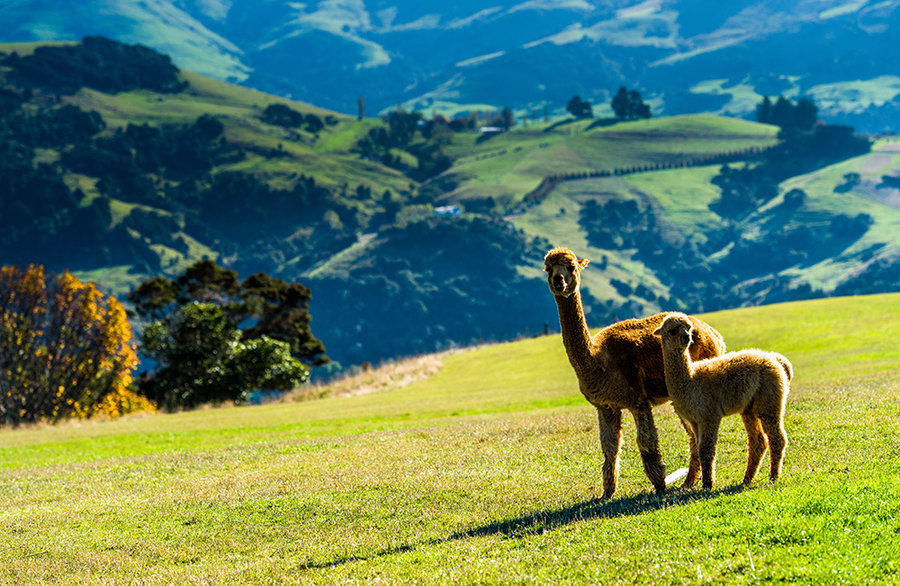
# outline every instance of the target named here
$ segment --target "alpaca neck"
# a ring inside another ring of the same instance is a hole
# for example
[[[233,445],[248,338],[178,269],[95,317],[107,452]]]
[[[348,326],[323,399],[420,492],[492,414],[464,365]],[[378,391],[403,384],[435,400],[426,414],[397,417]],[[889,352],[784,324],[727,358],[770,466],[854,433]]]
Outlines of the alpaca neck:
[[[593,345],[583,309],[580,293],[577,289],[570,297],[555,296],[558,307],[563,340],[570,362],[577,373],[588,370],[592,355]]]
[[[681,398],[689,387],[691,380],[691,359],[687,347],[683,350],[663,344],[663,353],[666,385],[673,400]]]

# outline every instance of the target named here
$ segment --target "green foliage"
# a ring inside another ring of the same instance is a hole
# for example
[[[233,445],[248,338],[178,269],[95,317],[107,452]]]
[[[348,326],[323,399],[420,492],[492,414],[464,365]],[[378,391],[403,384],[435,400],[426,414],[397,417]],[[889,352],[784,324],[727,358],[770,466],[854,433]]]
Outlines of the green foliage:
[[[159,189],[153,180],[153,174],[177,181],[205,176],[216,165],[227,161],[232,162],[244,158],[243,152],[221,139],[224,128],[221,122],[209,115],[203,115],[190,124],[162,128],[130,124],[112,135],[96,138],[89,147],[71,148],[63,152],[62,162],[74,171],[99,178],[104,183],[107,194],[128,201],[166,205],[159,195]]]
[[[645,104],[640,93],[636,90],[628,90],[623,86],[621,86],[611,101],[611,106],[617,118],[621,120],[633,120],[651,118],[651,111],[649,105]]]
[[[574,95],[569,101],[566,106],[566,110],[572,114],[577,120],[588,119],[593,118],[593,110],[590,102],[582,99],[579,95]]]
[[[812,99],[807,97],[799,98],[795,105],[788,99],[782,96],[773,104],[768,96],[764,96],[763,100],[756,107],[756,118],[758,122],[775,125],[787,131],[810,131],[818,120],[818,108]]]
[[[709,207],[725,218],[740,219],[777,194],[778,184],[790,177],[806,173],[844,159],[869,152],[871,144],[867,138],[855,135],[852,127],[827,125],[815,125],[817,108],[812,100],[802,97],[795,106],[788,100],[781,97],[773,107],[767,97],[759,106],[757,115],[760,120],[780,125],[779,144],[766,152],[760,164],[736,169],[725,164],[712,182],[721,189],[721,197]]]
[[[424,181],[445,171],[451,166],[453,160],[444,153],[444,146],[452,141],[452,132],[446,120],[442,117],[436,117],[429,121],[425,121],[420,113],[398,109],[392,111],[383,117],[384,126],[378,126],[371,128],[366,136],[357,142],[356,147],[363,158],[376,159],[388,166],[404,172],[410,177],[418,181]],[[393,153],[395,149],[406,151],[416,158],[416,165],[412,166],[404,162],[404,158]],[[422,140],[416,141],[416,134],[421,135]]]
[[[493,339],[507,339],[517,336],[525,329],[535,333],[543,330],[544,324],[558,322],[555,307],[548,301],[544,279],[522,276],[517,269],[541,258],[550,245],[544,240],[529,237],[505,221],[476,216],[437,217],[430,215],[402,225],[385,228],[363,251],[365,262],[356,263],[343,272],[337,269],[316,277],[308,283],[317,292],[313,307],[317,319],[329,326],[330,347],[338,348],[343,360],[356,364]]]
[[[121,305],[114,297],[102,295],[92,283],[84,284],[67,272],[54,276],[45,276],[43,266],[32,265],[24,269],[12,266],[0,266],[0,424],[13,426],[41,421],[54,422],[71,417],[86,417],[97,413],[103,403],[114,404],[130,394],[131,373],[137,362],[130,326]]]
[[[13,139],[32,147],[59,147],[74,144],[81,146],[106,126],[101,116],[94,111],[85,111],[75,105],[67,104],[58,108],[29,115],[20,110],[13,110],[0,124],[0,129],[5,126],[9,134],[7,140]]]
[[[257,389],[287,391],[308,379],[309,369],[291,355],[288,344],[265,337],[244,341],[241,332],[232,320],[227,317],[222,307],[214,303],[191,302],[178,308],[166,321],[158,320],[148,325],[142,333],[142,352],[158,363],[158,367],[152,375],[140,382],[140,391],[167,409],[190,408],[206,403],[237,402],[246,400],[250,392]]]
[[[235,346],[233,357],[229,365],[232,374],[226,385],[251,390],[257,389],[281,391],[290,390],[309,379],[310,370],[298,360],[292,357],[290,347],[287,343],[272,339],[267,336],[238,342]]]
[[[242,330],[242,339],[248,341],[265,337],[285,343],[294,357],[306,364],[319,366],[327,362],[324,345],[311,333],[308,303],[312,298],[310,290],[299,283],[289,283],[262,273],[253,274],[242,282],[235,271],[219,267],[213,260],[202,260],[191,265],[175,279],[156,277],[142,283],[128,295],[137,314],[145,319],[154,320],[168,330],[174,330],[174,324],[180,320],[185,307],[196,302],[215,304],[222,313],[222,317],[234,331]],[[150,348],[149,352],[161,352]]]
[[[37,47],[32,54],[22,57],[14,53],[5,59],[5,65],[12,68],[18,76],[30,83],[51,88],[62,93],[72,94],[83,86],[106,92],[120,92],[135,89],[147,89],[163,93],[178,92],[185,88],[178,78],[178,70],[171,62],[170,58],[141,45],[129,45],[98,36],[86,36],[80,44],[73,45]]]
[[[271,104],[265,108],[261,116],[262,120],[270,124],[281,126],[287,128],[297,128],[305,125],[305,129],[312,133],[316,133],[325,128],[325,124],[322,119],[315,115],[310,113],[305,115],[283,104]]]

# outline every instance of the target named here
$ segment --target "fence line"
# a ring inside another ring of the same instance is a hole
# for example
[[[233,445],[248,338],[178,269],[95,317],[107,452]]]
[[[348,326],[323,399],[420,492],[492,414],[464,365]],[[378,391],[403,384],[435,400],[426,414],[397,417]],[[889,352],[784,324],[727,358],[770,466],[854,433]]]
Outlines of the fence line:
[[[712,165],[741,161],[762,155],[773,147],[754,147],[722,153],[713,153],[683,160],[653,163],[628,167],[619,167],[612,169],[596,169],[588,171],[555,174],[544,177],[539,185],[525,195],[514,211],[521,212],[540,203],[560,184],[564,182],[594,178],[621,176],[638,173],[670,169]]]

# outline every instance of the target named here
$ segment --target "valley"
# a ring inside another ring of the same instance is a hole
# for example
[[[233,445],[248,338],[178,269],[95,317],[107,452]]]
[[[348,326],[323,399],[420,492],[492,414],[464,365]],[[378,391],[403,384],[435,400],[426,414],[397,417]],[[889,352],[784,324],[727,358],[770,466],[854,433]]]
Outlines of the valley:
[[[400,110],[384,118],[354,118],[175,69],[179,90],[164,92],[139,87],[113,92],[81,87],[74,91],[27,85],[16,77],[14,65],[0,69],[10,94],[9,127],[25,149],[5,164],[38,169],[52,178],[44,206],[26,209],[6,237],[5,262],[39,262],[54,270],[68,268],[122,297],[143,280],[157,274],[174,275],[196,260],[209,257],[245,276],[262,271],[312,288],[313,331],[324,341],[336,368],[477,343],[506,340],[556,329],[557,320],[540,268],[545,250],[564,244],[594,262],[585,275],[585,303],[594,324],[668,309],[702,311],[840,294],[888,291],[896,281],[898,189],[892,182],[900,165],[891,137],[875,140],[870,152],[797,162],[796,171],[782,172],[752,209],[732,218],[715,208],[722,192],[714,182],[726,167],[738,170],[794,156],[782,154],[776,126],[705,114],[653,118],[627,122],[565,119],[519,126],[494,135],[445,127],[441,118]],[[21,119],[61,125],[60,111],[93,115],[91,134],[63,140],[21,134]],[[35,175],[17,173],[27,181],[8,188],[48,190]],[[0,53],[32,55],[37,45],[0,45]],[[442,216],[435,211],[448,206],[462,213]],[[76,222],[83,228],[71,241]]]

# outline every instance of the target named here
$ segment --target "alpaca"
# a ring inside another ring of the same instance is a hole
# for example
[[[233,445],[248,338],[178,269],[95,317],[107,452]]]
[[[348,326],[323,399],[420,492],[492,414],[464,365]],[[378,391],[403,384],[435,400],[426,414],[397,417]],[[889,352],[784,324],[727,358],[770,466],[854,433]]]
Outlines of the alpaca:
[[[684,314],[674,313],[667,316],[655,334],[661,337],[665,367],[666,382],[675,412],[694,429],[698,444],[703,487],[710,490],[714,484],[716,444],[722,417],[740,413],[748,435],[748,458],[743,484],[748,486],[756,475],[768,444],[771,462],[770,480],[775,481],[780,475],[787,439],[783,424],[783,414],[793,370],[791,363],[781,354],[754,349],[732,352],[710,359],[695,361],[687,350],[695,344],[696,330],[690,318]]]
[[[580,293],[580,273],[588,264],[588,260],[579,258],[568,248],[555,248],[547,253],[544,260],[550,289],[558,306],[563,342],[570,362],[577,376],[582,394],[597,409],[601,447],[604,454],[603,475],[603,499],[610,498],[617,488],[620,449],[622,440],[622,409],[630,411],[635,421],[638,446],[641,454],[644,470],[657,492],[665,490],[665,475],[652,408],[668,401],[660,341],[652,334],[667,314],[662,313],[641,319],[630,319],[610,325],[592,337],[587,326]],[[720,334],[709,325],[691,317],[697,333],[697,342],[690,351],[696,360],[718,356],[724,352],[725,344]],[[692,486],[701,472],[696,442],[689,427],[682,422],[690,437],[691,461],[685,485]]]

